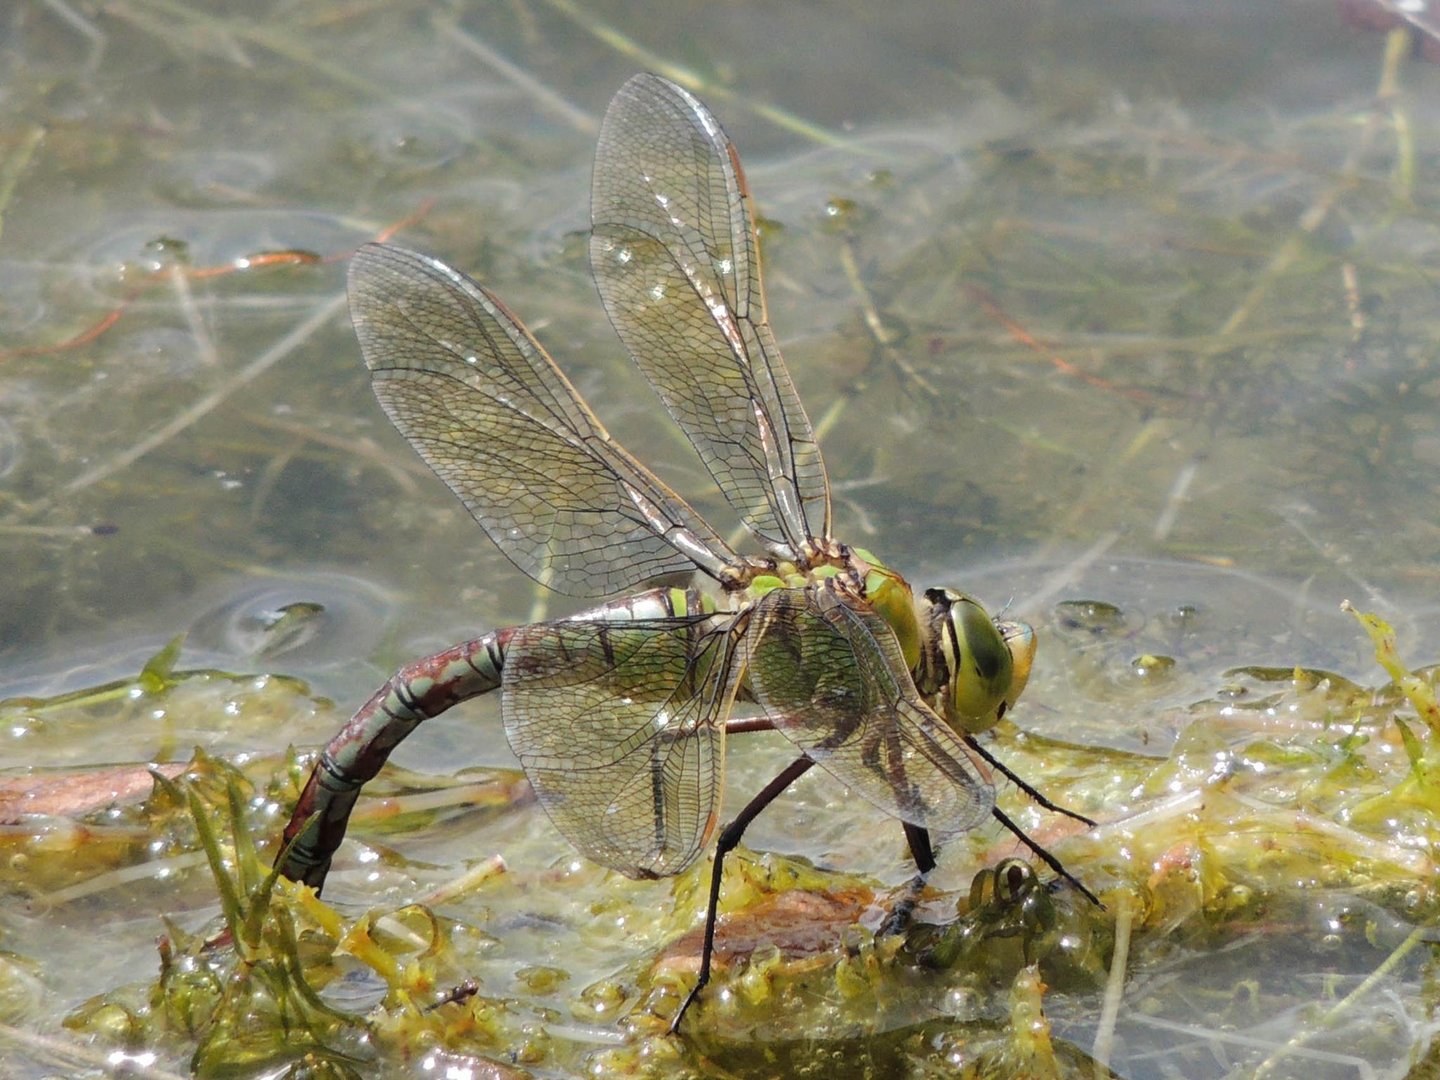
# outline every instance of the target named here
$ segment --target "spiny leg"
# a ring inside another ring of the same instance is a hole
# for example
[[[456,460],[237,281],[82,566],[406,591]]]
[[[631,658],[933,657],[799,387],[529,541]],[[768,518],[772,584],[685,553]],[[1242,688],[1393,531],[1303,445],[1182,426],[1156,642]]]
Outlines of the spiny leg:
[[[1012,771],[1002,762],[986,750],[973,735],[966,735],[965,740],[968,747],[974,751],[992,767],[1021,789],[1024,794],[1046,810],[1066,816],[1093,827],[1097,824],[1094,820],[1054,803]]]
[[[710,979],[719,898],[724,858],[739,842],[749,824],[792,783],[815,765],[807,756],[795,760],[746,805],[737,817],[723,829],[717,841],[712,871],[701,956],[701,962],[696,984],[685,998],[671,1023],[669,1030],[671,1034],[677,1033],[683,1016]]]
[[[1028,849],[1061,877],[1069,882],[1094,904],[1103,909],[1104,905],[1099,898],[1064,867],[1060,860],[1032,839],[1011,819],[997,807],[992,809],[992,815]]]
[[[927,875],[936,865],[932,843],[927,829],[908,822],[902,822],[907,842],[918,872],[909,884],[906,896],[897,903],[880,927],[878,933],[882,935],[900,932],[908,923]],[[726,736],[753,732],[775,730],[778,724],[768,716],[727,721]]]
[[[777,729],[777,722],[768,717],[756,717],[737,720],[730,720],[726,722],[725,729],[727,736],[764,731],[772,731]]]
[[[1088,817],[1055,804],[1017,775],[981,745],[975,737],[967,735],[964,740],[968,746],[1036,803],[1046,810],[1066,816],[1093,827],[1097,823]],[[1063,866],[1059,859],[1030,838],[1018,825],[998,808],[992,808],[992,815],[1027,848],[1061,877],[1073,885],[1093,903],[1100,907],[1104,906],[1092,892]]]

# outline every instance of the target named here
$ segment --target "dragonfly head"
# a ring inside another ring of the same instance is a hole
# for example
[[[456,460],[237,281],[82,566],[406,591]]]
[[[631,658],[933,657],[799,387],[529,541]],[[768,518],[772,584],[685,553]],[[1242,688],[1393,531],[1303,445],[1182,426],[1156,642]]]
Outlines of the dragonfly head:
[[[926,657],[930,686],[921,688],[935,694],[945,720],[960,734],[976,734],[989,729],[1014,705],[1027,683],[1037,646],[1034,630],[1026,622],[994,620],[976,600],[948,589],[930,589],[925,592],[922,624],[927,628]]]

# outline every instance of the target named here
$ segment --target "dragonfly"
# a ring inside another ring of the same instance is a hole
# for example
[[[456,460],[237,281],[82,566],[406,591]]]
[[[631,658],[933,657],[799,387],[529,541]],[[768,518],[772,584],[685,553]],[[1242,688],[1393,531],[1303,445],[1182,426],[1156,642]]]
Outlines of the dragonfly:
[[[320,753],[283,835],[278,867],[290,879],[322,887],[360,790],[418,725],[463,701],[498,689],[504,732],[544,810],[561,834],[589,859],[638,880],[679,874],[716,842],[698,980],[673,1018],[672,1032],[710,978],[723,862],[755,816],[815,765],[901,824],[920,873],[936,865],[931,835],[961,834],[993,816],[1024,838],[995,804],[992,767],[1014,777],[975,740],[1015,705],[1030,672],[1037,641],[1029,625],[993,618],[974,597],[942,587],[920,593],[868,551],[833,539],[826,466],[768,322],[750,194],[737,152],[710,111],[689,90],[644,73],[626,82],[609,105],[599,133],[592,187],[591,267],[603,305],[622,342],[764,554],[740,555],[680,496],[613,439],[531,332],[491,291],[434,258],[383,244],[365,245],[351,259],[347,283],[352,320],[377,398],[393,423],[516,567],[554,591],[603,601],[571,617],[499,629],[406,665],[377,690]],[[778,730],[799,754],[721,830],[719,826],[726,735]],[[737,702],[755,715],[732,719]]]

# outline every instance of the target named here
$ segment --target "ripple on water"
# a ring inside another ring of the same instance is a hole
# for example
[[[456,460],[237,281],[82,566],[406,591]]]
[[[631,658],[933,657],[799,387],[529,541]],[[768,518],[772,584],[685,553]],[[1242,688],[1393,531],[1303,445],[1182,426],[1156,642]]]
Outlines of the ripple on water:
[[[79,305],[88,302],[110,304],[132,298],[138,282],[179,262],[195,267],[228,266],[243,258],[268,251],[299,250],[324,255],[347,251],[366,238],[334,214],[302,211],[270,211],[250,208],[233,210],[174,210],[150,214],[130,214],[116,221],[113,228],[83,236],[43,255],[49,277],[69,273],[73,279],[67,301]]]
[[[273,154],[251,151],[205,149],[174,154],[161,163],[155,184],[160,194],[180,205],[213,207],[217,205],[238,204],[253,206],[254,201],[279,174],[279,166]]]
[[[358,578],[336,573],[319,573],[276,578],[261,582],[247,580],[220,595],[193,620],[186,647],[212,652],[221,664],[274,666],[280,660],[287,669],[313,671],[349,662],[370,655],[389,620],[393,602],[379,587]]]

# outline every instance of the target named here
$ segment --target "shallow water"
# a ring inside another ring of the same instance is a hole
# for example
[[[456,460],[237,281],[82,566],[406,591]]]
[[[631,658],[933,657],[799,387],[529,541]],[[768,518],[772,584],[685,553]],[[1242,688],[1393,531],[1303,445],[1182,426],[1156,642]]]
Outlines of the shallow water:
[[[173,635],[190,632],[179,666],[296,676],[336,707],[297,694],[249,711],[213,687],[157,716],[13,725],[0,735],[4,770],[188,758],[191,747],[261,757],[321,742],[398,663],[491,628],[570,610],[512,569],[391,429],[373,400],[342,305],[344,255],[382,231],[475,274],[526,318],[615,434],[725,528],[732,523],[623,355],[598,305],[584,259],[589,160],[604,103],[634,70],[690,73],[743,156],[763,224],[771,320],[827,453],[839,537],[874,549],[917,582],[965,588],[1042,626],[1041,667],[1016,720],[1021,729],[1110,749],[1165,755],[1179,730],[1175,712],[1231,686],[1237,665],[1320,667],[1369,685],[1384,682],[1341,598],[1386,616],[1414,665],[1436,660],[1437,321],[1435,315],[1438,68],[1406,57],[1380,98],[1385,43],[1318,3],[664,5],[664,18],[622,4],[295,4],[253,18],[249,5],[139,0],[101,9],[19,0],[0,19],[0,617],[0,697],[52,695],[131,675]],[[181,895],[159,881],[68,914],[0,914],[0,949],[43,959],[33,1026],[152,964],[155,916],[210,904],[198,872]],[[750,841],[901,881],[902,850],[874,860],[802,791],[792,817],[758,825]],[[510,762],[489,704],[434,724],[396,760],[426,772]],[[513,846],[502,822],[406,852],[417,859],[504,848],[511,863],[564,859],[553,833]],[[1064,603],[1114,604],[1120,625],[1092,634]],[[300,602],[324,608],[292,634],[266,629]],[[1166,686],[1135,674],[1138,655],[1175,658]],[[1368,1075],[1400,1075],[1418,1034]],[[319,262],[273,267],[257,255],[312,252]],[[1123,1075],[1176,1075],[1142,1053]],[[106,948],[76,930],[100,923]]]

